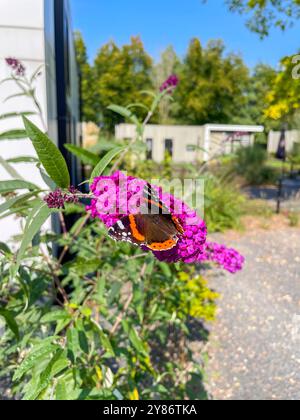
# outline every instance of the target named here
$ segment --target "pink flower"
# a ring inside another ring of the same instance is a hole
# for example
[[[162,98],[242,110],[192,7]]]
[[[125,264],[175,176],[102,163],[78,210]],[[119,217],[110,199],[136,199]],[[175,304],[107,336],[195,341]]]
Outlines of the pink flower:
[[[157,186],[151,187],[158,192],[163,203],[167,204],[172,215],[176,216],[180,222],[184,230],[184,234],[180,237],[176,247],[168,251],[153,251],[154,256],[161,261],[172,263],[182,261],[186,263],[202,263],[208,261],[214,262],[233,274],[243,268],[244,258],[235,250],[227,248],[223,245],[207,242],[207,228],[205,222],[197,216],[196,212],[189,208],[187,205],[170,194],[163,194]],[[133,210],[129,208],[131,200],[136,193],[143,190],[145,181],[130,177],[126,177],[122,172],[116,172],[112,176],[95,178],[91,186],[91,190],[95,198],[91,202],[87,209],[94,218],[98,218],[109,228],[127,215],[131,214]],[[146,251],[150,249],[143,247]]]

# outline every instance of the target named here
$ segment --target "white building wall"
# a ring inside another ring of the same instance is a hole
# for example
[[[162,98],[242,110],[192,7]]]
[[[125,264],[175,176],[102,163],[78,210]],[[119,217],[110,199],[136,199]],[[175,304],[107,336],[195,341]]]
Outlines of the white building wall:
[[[177,163],[187,162],[194,163],[197,159],[201,160],[203,156],[203,152],[199,149],[198,151],[196,146],[203,147],[204,139],[204,131],[202,126],[190,126],[148,125],[145,130],[144,139],[145,140],[149,138],[153,140],[153,160],[157,162],[163,162],[165,155],[165,140],[168,139],[173,140],[173,161]],[[134,125],[128,124],[121,124],[116,127],[115,135],[117,139],[130,139],[135,137],[136,133]],[[188,146],[195,146],[194,150]]]
[[[11,72],[5,61],[5,57],[11,57],[19,59],[23,62],[26,68],[26,73],[30,75],[41,65],[45,63],[44,18],[44,0],[0,0],[0,80],[10,76]],[[24,97],[18,97],[5,102],[4,101],[7,96],[17,93],[18,89],[14,82],[8,82],[0,85],[0,115],[11,112],[34,111],[31,99]],[[35,156],[35,152],[29,140],[8,141],[0,141],[0,156],[5,159],[21,156]],[[14,167],[25,179],[44,187],[43,182],[35,165],[31,164],[18,164]],[[42,108],[45,122],[47,119],[47,109],[46,80],[45,69],[43,69],[41,77],[39,77],[36,86],[37,97]],[[19,233],[20,229],[13,217],[8,219],[0,220],[1,241],[5,241],[13,235]],[[11,118],[13,119],[0,120],[0,133],[16,128],[23,129],[21,118]],[[0,165],[0,180],[6,180],[11,178]],[[41,121],[37,116],[29,117],[38,125],[42,128]]]
[[[291,131],[286,131],[286,149],[288,153],[292,151],[295,143],[300,143],[300,131],[298,130],[289,130]],[[277,152],[281,133],[280,131],[270,131],[268,138],[268,153],[273,154]]]
[[[173,140],[173,162],[178,163],[194,163],[198,161],[202,162],[226,153],[231,153],[231,144],[228,140],[228,151],[224,143],[232,133],[238,133],[242,135],[240,143],[241,146],[249,145],[254,143],[254,133],[260,133],[264,131],[264,126],[229,125],[209,124],[202,126],[159,125],[150,125],[145,128],[144,140],[148,139],[152,139],[153,143],[152,154],[153,160],[157,162],[163,162],[165,153],[165,140],[169,139]],[[121,124],[116,126],[115,133],[117,139],[133,139],[136,135],[136,130],[134,125],[130,124]]]

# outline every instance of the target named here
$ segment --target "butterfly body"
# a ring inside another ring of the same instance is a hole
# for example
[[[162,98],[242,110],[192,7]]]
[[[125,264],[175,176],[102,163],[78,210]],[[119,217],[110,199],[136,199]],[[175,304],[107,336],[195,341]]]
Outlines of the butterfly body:
[[[148,183],[144,190],[144,203],[147,209],[153,211],[145,211],[138,214],[131,214],[124,217],[109,229],[108,233],[111,238],[117,241],[121,241],[128,242],[137,246],[144,246],[153,251],[164,251],[172,249],[176,246],[180,236],[184,233],[183,229],[178,219],[172,215],[165,205],[164,205]]]

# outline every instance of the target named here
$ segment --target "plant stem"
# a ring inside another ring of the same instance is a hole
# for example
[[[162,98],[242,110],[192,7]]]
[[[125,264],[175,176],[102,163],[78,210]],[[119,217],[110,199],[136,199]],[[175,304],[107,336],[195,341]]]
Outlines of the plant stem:
[[[114,334],[117,330],[122,321],[122,320],[126,314],[129,307],[133,298],[133,292],[130,292],[130,293],[124,305],[123,309],[118,316],[110,332],[110,336],[113,336]],[[147,266],[146,263],[144,263],[140,273],[140,278],[142,278],[144,277]]]
[[[78,227],[74,234],[72,239],[75,240],[80,233],[83,228],[87,222],[90,216],[89,212],[85,217],[81,223]],[[70,245],[66,245],[63,249],[57,263],[59,267],[60,266],[62,262],[70,247]]]

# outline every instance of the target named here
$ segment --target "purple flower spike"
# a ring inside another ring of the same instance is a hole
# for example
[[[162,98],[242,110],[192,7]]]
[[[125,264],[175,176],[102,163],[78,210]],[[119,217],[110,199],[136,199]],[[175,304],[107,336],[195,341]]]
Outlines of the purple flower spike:
[[[58,208],[56,209],[64,208],[65,200],[65,195],[62,191],[61,189],[58,189],[53,192],[49,193],[44,199],[44,200],[49,208]]]
[[[49,208],[53,208],[60,209],[64,208],[65,204],[65,203],[74,204],[78,203],[79,199],[77,195],[79,191],[74,187],[70,186],[68,190],[69,194],[68,193],[64,193],[61,189],[57,189],[53,192],[49,193],[44,199],[45,202]]]
[[[152,252],[158,260],[170,263],[182,261],[185,263],[202,263],[208,261],[214,262],[229,272],[234,273],[242,269],[244,262],[244,257],[240,255],[236,250],[228,249],[223,245],[207,242],[207,228],[205,222],[197,216],[196,212],[190,209],[187,205],[170,194],[164,194],[160,193],[160,197],[164,203],[168,203],[171,214],[177,217],[181,224],[184,230],[184,234],[180,237],[176,247],[168,251]],[[112,176],[106,177],[96,177],[91,186],[91,190],[95,198],[92,200],[91,205],[86,207],[94,218],[98,218],[109,228],[130,213],[127,206],[140,186],[146,182],[132,177],[126,177],[122,172],[116,172]],[[109,205],[109,199],[115,196],[115,202]],[[151,187],[159,193],[160,189],[155,186]],[[143,247],[144,251],[149,251],[147,247]]]
[[[165,92],[163,91],[169,90],[171,91],[177,87],[179,83],[179,79],[176,75],[172,75],[161,85],[160,90],[160,92]]]
[[[21,77],[25,75],[26,69],[24,65],[22,64],[20,60],[13,58],[9,57],[5,59],[8,66],[14,71],[17,76]]]

